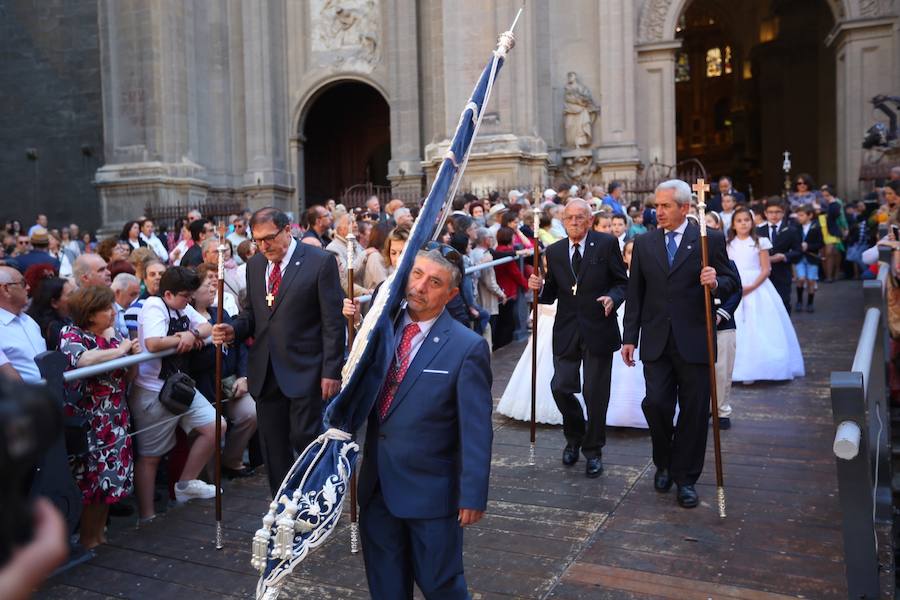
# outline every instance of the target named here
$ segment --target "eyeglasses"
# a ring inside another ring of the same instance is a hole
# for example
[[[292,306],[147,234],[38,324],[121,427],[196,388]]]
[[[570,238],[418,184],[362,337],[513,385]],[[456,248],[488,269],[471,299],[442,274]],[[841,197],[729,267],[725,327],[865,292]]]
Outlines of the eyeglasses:
[[[422,249],[428,251],[436,250],[440,252],[443,258],[458,264],[460,260],[460,256],[459,252],[450,246],[441,243],[436,241],[430,241],[425,244]]]
[[[253,242],[258,245],[264,243],[269,244],[285,230],[280,230],[275,233],[264,237],[258,238],[252,238]]]
[[[800,180],[796,182],[796,185],[801,186],[799,185],[806,186],[807,186],[807,183],[804,181]]]
[[[10,286],[14,286],[19,285],[23,287],[23,290],[26,286],[26,282],[23,278],[22,280],[20,280],[3,284],[2,285]]]

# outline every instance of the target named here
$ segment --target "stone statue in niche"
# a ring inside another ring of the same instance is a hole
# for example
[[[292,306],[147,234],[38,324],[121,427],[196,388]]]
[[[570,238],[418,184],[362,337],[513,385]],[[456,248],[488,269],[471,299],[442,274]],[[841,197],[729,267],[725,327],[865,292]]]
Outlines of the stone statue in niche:
[[[592,127],[600,108],[594,102],[590,90],[579,82],[576,72],[568,72],[564,92],[564,110],[565,144],[567,148],[583,148],[590,147],[592,142]]]
[[[592,153],[588,152],[584,152],[564,153],[563,158],[565,172],[568,180],[583,183],[588,183],[594,173],[598,171],[598,167],[593,161]]]
[[[375,0],[311,0],[310,6],[315,34],[312,38],[312,49],[318,62],[339,68],[368,71],[379,61],[379,8]]]

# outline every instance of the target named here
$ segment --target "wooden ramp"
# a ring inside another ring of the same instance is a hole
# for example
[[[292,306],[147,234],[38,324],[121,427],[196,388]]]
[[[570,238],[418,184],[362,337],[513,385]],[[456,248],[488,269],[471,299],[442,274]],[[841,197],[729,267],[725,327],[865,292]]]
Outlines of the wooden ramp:
[[[862,292],[858,283],[846,282],[823,286],[817,297],[818,313],[793,316],[806,359],[807,377],[787,384],[759,384],[735,387],[733,429],[723,432],[729,518],[720,521],[714,507],[714,478],[711,447],[700,484],[701,506],[690,511],[678,508],[673,493],[658,494],[653,491],[649,436],[641,430],[612,429],[604,454],[605,475],[592,481],[583,476],[583,461],[570,470],[559,464],[563,440],[559,427],[539,427],[536,467],[528,466],[528,425],[496,416],[490,511],[483,521],[465,532],[466,576],[474,598],[631,599],[714,599],[846,598],[846,589],[834,460],[831,450],[833,432],[828,385],[830,371],[849,368],[862,318]],[[267,489],[263,477],[227,484],[224,499],[226,549],[215,551],[213,503],[193,503],[172,509],[150,526],[135,530],[132,519],[113,519],[108,544],[98,549],[94,558],[53,578],[35,597],[58,599],[252,597],[257,578],[249,564],[251,539],[267,506]],[[345,599],[368,598],[362,556],[350,554],[346,518],[330,540],[298,567],[285,588],[283,598]],[[494,355],[495,398],[499,398],[524,345],[517,344]],[[892,596],[891,576],[884,574],[884,599]],[[881,535],[881,550],[888,565],[888,537]]]

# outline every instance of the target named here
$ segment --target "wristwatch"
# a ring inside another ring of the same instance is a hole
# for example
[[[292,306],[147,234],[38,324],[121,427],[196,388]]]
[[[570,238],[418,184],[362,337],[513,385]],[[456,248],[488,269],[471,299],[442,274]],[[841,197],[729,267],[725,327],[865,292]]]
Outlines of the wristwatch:
[[[203,338],[202,337],[198,328],[195,327],[190,329],[190,333],[192,333],[198,340]]]

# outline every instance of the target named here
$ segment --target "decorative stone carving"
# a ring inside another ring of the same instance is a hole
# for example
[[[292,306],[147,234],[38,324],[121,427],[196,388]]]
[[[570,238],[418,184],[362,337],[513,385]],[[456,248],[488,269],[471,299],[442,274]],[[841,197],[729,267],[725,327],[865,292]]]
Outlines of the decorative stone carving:
[[[594,102],[590,91],[587,87],[580,83],[575,72],[568,72],[564,95],[564,112],[565,142],[567,148],[583,148],[590,147],[592,140],[592,127],[600,108]]]
[[[376,0],[310,0],[310,15],[312,22],[311,50],[316,61],[322,66],[367,72],[371,72],[380,59],[380,29],[379,8]]]
[[[599,167],[594,162],[592,150],[587,149],[566,150],[561,153],[565,175],[568,181],[576,182],[585,184],[589,182],[593,174],[597,172]]]
[[[860,8],[860,16],[865,17],[876,17],[882,14],[882,4],[881,0],[860,0],[859,6]]]
[[[640,21],[639,38],[639,42],[649,42],[664,40],[664,27],[666,18],[672,2],[671,0],[647,0],[643,9]]]

